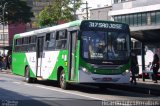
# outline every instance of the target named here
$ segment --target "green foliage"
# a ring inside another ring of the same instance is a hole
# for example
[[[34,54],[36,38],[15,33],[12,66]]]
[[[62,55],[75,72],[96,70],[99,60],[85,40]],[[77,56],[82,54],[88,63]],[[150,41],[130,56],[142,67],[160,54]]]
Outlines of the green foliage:
[[[18,23],[16,22],[21,23],[26,23],[31,21],[31,17],[33,17],[33,13],[31,11],[31,7],[27,6],[26,2],[21,0],[2,0],[0,1],[1,11],[3,6],[4,8],[5,6],[4,10],[4,14],[5,22],[14,23]],[[1,16],[0,18],[1,22],[3,20]],[[3,12],[0,13],[1,15],[2,17]]]
[[[52,4],[52,5],[45,7],[44,10],[41,11],[37,17],[38,21],[38,24],[41,26],[51,26],[57,24],[58,24],[59,21],[65,21],[65,22],[74,20],[74,9],[77,10],[80,6],[82,1],[80,0],[75,0],[75,6],[74,8],[73,1],[74,0],[55,0]]]

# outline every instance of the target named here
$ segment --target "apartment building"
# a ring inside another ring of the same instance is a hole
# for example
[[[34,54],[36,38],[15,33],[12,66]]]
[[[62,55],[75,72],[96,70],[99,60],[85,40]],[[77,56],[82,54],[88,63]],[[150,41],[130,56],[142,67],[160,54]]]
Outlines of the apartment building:
[[[146,42],[159,42],[160,38],[159,33],[160,35],[160,26],[159,28],[160,22],[160,0],[113,0],[112,3],[113,3],[112,7],[112,11],[109,12],[109,14],[112,18],[112,20],[129,24],[132,33],[132,37],[133,37],[141,41]]]

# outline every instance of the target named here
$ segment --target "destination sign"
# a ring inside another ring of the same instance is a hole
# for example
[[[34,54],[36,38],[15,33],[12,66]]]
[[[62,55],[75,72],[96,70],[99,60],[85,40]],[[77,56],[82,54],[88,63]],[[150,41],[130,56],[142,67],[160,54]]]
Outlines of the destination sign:
[[[114,29],[122,29],[122,24],[109,23],[97,22],[89,22],[89,27],[92,28],[101,28]]]
[[[103,21],[85,21],[84,23],[83,21],[81,28],[84,30],[95,29],[99,29],[97,28],[101,29],[105,29],[120,30],[126,30],[130,28],[125,24],[117,23],[117,22]]]

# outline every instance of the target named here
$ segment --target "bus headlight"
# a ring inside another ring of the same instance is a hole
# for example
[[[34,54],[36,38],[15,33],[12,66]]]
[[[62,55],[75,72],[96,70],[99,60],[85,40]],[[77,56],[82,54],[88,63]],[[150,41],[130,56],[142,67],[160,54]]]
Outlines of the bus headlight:
[[[126,71],[122,73],[123,76],[127,75],[129,72],[129,70],[124,70]]]
[[[129,70],[124,71],[127,73],[129,73]]]
[[[85,68],[83,67],[80,67],[80,71],[81,70],[85,73],[89,75],[92,73],[90,72]]]

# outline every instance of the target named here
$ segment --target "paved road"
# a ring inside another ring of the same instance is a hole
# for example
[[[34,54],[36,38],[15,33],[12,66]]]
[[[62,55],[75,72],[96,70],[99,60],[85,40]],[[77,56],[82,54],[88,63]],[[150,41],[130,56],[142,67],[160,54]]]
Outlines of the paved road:
[[[49,105],[58,106],[98,106],[107,105],[105,101],[118,101],[118,100],[122,101],[127,100],[131,101],[136,100],[145,100],[151,101],[156,100],[160,100],[160,97],[156,96],[138,93],[112,89],[107,89],[103,91],[95,87],[88,87],[76,85],[73,85],[71,89],[69,90],[63,90],[57,87],[56,84],[51,81],[40,81],[34,84],[28,84],[22,80],[25,78],[19,76],[13,75],[9,73],[1,73],[0,71],[0,101],[1,99],[0,105],[7,106],[7,103],[12,105],[15,104],[15,106],[37,106],[51,106]]]

